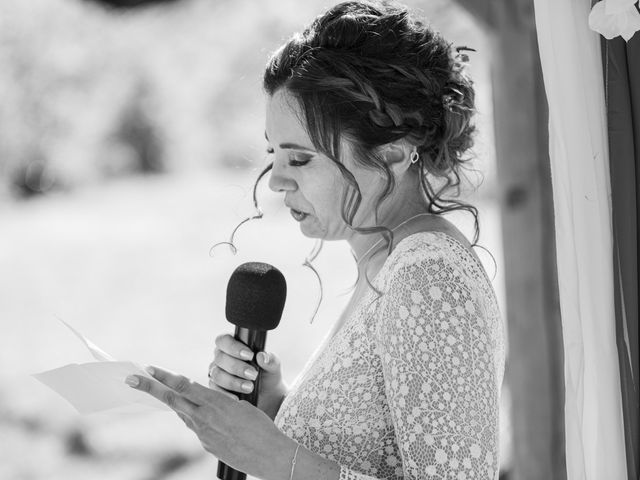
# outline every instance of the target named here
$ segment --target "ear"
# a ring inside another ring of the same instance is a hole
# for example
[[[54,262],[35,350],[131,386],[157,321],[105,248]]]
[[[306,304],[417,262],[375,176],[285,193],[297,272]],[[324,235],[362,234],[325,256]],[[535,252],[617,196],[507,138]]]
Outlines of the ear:
[[[383,158],[387,165],[392,171],[396,177],[401,177],[409,168],[411,164],[410,160],[411,150],[411,146],[403,142],[393,142],[383,146],[381,151]]]

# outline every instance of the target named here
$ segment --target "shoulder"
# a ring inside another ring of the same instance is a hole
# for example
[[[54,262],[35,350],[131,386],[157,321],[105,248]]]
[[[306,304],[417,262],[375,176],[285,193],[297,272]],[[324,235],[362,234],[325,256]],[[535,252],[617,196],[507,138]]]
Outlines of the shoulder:
[[[431,256],[442,254],[446,251],[454,250],[456,254],[468,258],[473,258],[480,264],[480,260],[474,252],[470,243],[463,233],[452,223],[438,215],[429,215],[421,218],[417,221],[413,222],[394,232],[392,250],[388,256],[374,259],[370,271],[374,272],[375,276],[379,273],[381,274],[392,265],[398,266],[404,262],[410,262],[417,259],[422,255]]]
[[[428,289],[435,284],[449,284],[451,288],[461,289],[492,297],[493,286],[481,262],[463,235],[458,230],[430,229],[411,233],[398,240],[376,278],[375,286],[384,297],[388,294],[392,296],[402,295],[405,289],[417,290]]]
[[[421,221],[416,224],[412,230],[409,230],[409,233],[429,232],[435,233],[440,232],[456,240],[466,248],[471,249],[471,244],[462,232],[450,221],[441,215],[434,214],[424,217]]]
[[[471,263],[481,266],[481,262],[473,250],[470,243],[458,228],[446,219],[435,216],[424,221],[400,233],[394,241],[394,246],[385,266],[388,273],[397,272],[412,267],[419,268],[435,262],[447,266],[462,265]]]
[[[463,233],[451,222],[441,215],[429,215],[423,217],[416,222],[409,225],[396,233],[393,251],[401,247],[407,248],[407,244],[421,245],[428,250],[437,249],[455,250],[460,255],[467,257],[473,257],[480,262],[469,241]],[[403,248],[400,248],[398,253],[402,252]]]
[[[463,260],[461,256],[466,256],[464,248],[453,238],[439,231],[420,231],[407,236],[399,241],[386,261],[381,273],[384,281],[383,289],[386,290],[392,283],[405,282],[411,277],[411,283],[428,281],[437,271],[441,274],[446,270],[450,270]]]

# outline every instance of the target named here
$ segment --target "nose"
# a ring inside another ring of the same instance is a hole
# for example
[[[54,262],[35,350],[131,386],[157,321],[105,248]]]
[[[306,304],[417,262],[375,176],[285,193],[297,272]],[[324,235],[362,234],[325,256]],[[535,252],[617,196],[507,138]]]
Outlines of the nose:
[[[297,183],[286,171],[286,167],[282,166],[276,161],[274,161],[268,184],[270,189],[275,192],[293,191],[297,189]]]

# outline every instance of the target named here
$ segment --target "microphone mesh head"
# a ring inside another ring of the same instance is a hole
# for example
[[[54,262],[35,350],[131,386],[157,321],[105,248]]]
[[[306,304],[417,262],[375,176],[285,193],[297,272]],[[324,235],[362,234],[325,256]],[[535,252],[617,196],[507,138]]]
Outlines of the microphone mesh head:
[[[241,265],[233,272],[228,282],[226,302],[226,317],[229,322],[239,327],[256,330],[271,330],[276,328],[280,321],[286,298],[286,282],[282,273],[275,267],[267,263],[255,262],[249,262]]]

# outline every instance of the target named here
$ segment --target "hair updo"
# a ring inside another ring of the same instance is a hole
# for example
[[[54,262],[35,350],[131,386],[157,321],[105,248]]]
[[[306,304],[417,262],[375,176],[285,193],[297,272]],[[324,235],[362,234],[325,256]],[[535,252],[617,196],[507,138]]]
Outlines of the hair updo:
[[[454,210],[466,210],[473,214],[475,225],[474,246],[479,238],[478,212],[475,207],[454,199],[460,194],[460,169],[467,160],[464,155],[472,145],[475,128],[471,121],[475,111],[473,82],[465,75],[463,55],[458,53],[436,32],[414,17],[402,6],[386,2],[346,1],[335,6],[317,18],[301,33],[296,34],[275,52],[269,60],[264,74],[263,85],[267,94],[272,95],[280,88],[285,88],[299,103],[303,122],[315,147],[335,162],[350,186],[345,193],[342,212],[343,220],[353,228],[352,222],[362,198],[356,180],[340,161],[340,141],[345,138],[353,147],[354,161],[364,166],[379,170],[387,182],[376,209],[394,188],[393,174],[381,157],[379,146],[403,139],[415,146],[420,158],[414,168],[418,168],[424,197],[428,204],[428,213],[438,214]],[[367,233],[383,230],[390,233],[387,227],[374,226],[355,230]],[[451,199],[444,199],[443,194],[452,191]]]

